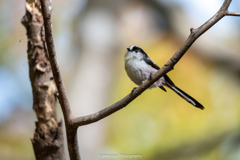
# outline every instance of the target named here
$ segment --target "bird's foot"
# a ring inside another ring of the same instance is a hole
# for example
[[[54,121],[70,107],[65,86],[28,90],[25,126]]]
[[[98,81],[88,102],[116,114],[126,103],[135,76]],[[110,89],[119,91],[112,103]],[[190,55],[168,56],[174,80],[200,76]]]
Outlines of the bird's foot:
[[[152,75],[154,74],[150,73],[149,78],[151,81],[152,79]]]
[[[134,87],[131,92],[132,95],[137,87]]]

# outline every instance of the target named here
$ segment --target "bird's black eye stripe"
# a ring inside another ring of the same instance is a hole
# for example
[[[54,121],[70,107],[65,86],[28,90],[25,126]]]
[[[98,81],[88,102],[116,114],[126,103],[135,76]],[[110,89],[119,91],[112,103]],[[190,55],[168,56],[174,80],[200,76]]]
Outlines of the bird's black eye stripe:
[[[137,46],[133,46],[131,50],[129,51],[139,52],[143,54],[146,59],[148,56],[141,48]]]
[[[132,49],[132,51],[136,51],[140,50],[140,48],[136,46],[135,45]]]

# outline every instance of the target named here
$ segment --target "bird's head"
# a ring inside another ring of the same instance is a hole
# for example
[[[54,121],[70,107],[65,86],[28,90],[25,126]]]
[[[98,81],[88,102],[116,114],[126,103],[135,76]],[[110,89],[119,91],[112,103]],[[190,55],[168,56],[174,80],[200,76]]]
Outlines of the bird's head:
[[[129,49],[128,47],[126,52],[125,55],[125,60],[128,59],[137,59],[139,60],[147,56],[147,54],[139,47],[135,45],[130,46]]]

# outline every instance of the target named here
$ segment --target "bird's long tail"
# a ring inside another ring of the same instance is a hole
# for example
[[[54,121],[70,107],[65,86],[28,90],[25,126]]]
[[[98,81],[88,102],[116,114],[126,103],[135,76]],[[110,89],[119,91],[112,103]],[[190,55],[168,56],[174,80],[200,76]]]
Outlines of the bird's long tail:
[[[176,93],[181,97],[194,106],[203,110],[204,108],[201,104],[189,95],[174,85],[175,86],[171,85],[165,85]]]

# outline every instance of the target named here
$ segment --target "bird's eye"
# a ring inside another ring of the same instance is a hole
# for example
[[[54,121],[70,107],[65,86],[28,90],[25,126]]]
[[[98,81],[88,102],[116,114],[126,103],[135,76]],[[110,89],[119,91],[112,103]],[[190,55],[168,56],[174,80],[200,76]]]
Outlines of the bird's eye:
[[[138,49],[133,50],[136,52],[138,52]]]

